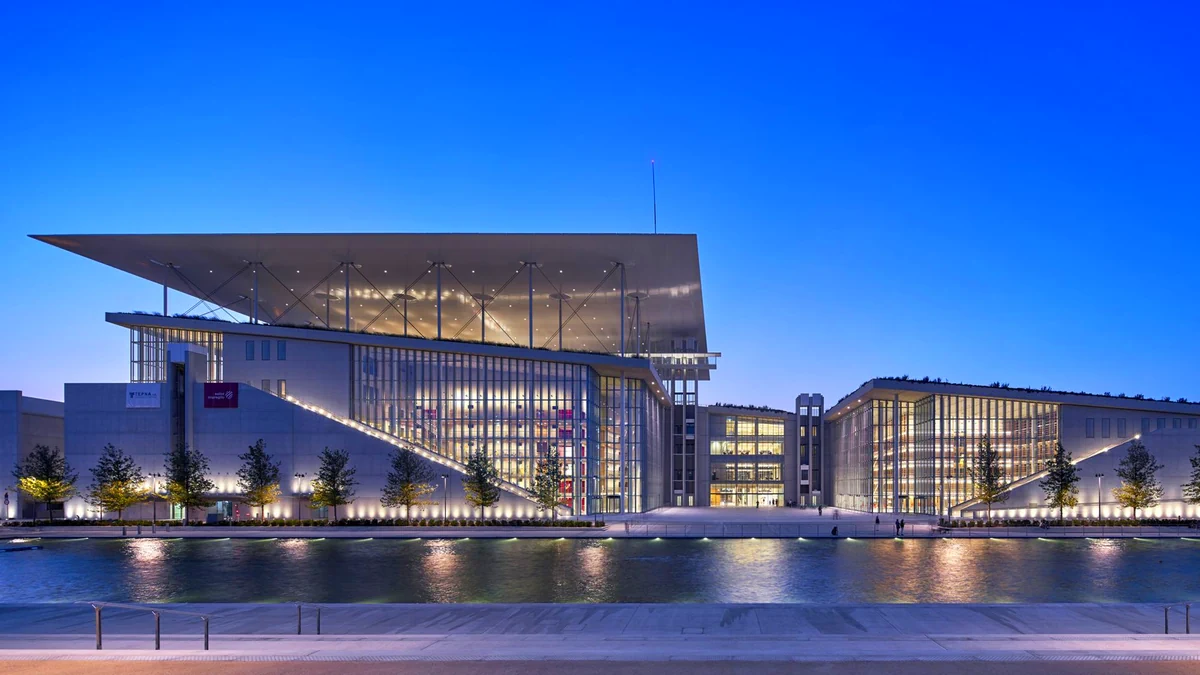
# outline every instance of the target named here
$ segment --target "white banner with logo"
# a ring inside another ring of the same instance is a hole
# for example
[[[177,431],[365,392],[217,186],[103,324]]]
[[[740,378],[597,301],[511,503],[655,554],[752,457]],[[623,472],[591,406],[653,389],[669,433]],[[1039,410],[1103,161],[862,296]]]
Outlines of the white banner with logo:
[[[125,398],[126,404],[126,408],[160,408],[161,404],[161,383],[131,383],[127,385]]]

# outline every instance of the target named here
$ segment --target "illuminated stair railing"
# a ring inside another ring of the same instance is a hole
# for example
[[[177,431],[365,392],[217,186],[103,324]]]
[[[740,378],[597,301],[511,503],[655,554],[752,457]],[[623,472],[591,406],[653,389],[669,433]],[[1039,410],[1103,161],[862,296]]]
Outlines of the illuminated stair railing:
[[[1071,464],[1077,465],[1086,460],[1114,449],[1141,438],[1141,434],[1137,434],[1132,438],[1128,438],[1108,446],[1085,453],[1078,457],[1072,457]],[[1004,486],[1004,491],[1009,492],[1015,489],[1044,478],[1048,472],[1047,468],[1033,474],[1027,475]],[[950,507],[951,517],[961,517],[964,509],[981,504],[979,498],[973,498]]]
[[[297,406],[339,423],[356,431],[399,448],[407,449],[430,461],[464,474],[468,471],[465,465],[419,445],[350,419],[335,414],[317,406],[306,403],[292,396],[286,394],[279,397]],[[528,490],[498,477],[497,485],[503,490],[526,500],[533,501],[533,496]],[[558,507],[560,514],[569,515],[564,507]]]

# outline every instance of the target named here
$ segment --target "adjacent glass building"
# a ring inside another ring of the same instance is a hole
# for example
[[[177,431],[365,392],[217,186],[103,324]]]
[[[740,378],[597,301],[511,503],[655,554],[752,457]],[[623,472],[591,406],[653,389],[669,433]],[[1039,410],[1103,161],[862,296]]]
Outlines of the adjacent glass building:
[[[1006,483],[1041,471],[1054,452],[1059,439],[1059,404],[1048,402],[963,395],[906,393],[877,398],[866,398],[840,410],[829,421],[829,441],[835,505],[856,510],[890,513],[948,514],[950,508],[976,496],[970,473],[973,455],[985,437],[1000,454]]]
[[[708,417],[709,427],[709,455],[710,465],[709,506],[739,506],[772,507],[785,505],[784,460],[786,422],[780,417],[745,414],[729,415],[710,413]]]

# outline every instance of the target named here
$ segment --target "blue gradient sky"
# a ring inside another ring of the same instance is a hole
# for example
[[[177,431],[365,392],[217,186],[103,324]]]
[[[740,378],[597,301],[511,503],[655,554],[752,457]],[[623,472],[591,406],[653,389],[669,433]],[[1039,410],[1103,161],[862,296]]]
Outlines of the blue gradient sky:
[[[518,13],[491,3],[439,9],[400,3],[345,12],[290,2],[245,9],[238,3],[190,3],[199,7],[3,4],[0,16],[0,283],[8,289],[0,386],[61,400],[63,381],[126,381],[127,332],[103,323],[103,311],[157,308],[158,287],[26,238],[28,233],[351,231],[650,231],[649,161],[658,159],[660,230],[699,234],[710,346],[726,354],[702,399],[789,406],[800,391],[820,391],[835,400],[871,376],[907,374],[966,381],[1200,398],[1197,283],[1200,255],[1200,104],[1195,4],[1167,3],[1148,9],[1129,3],[916,3],[831,9],[592,3],[591,9],[542,4]]]

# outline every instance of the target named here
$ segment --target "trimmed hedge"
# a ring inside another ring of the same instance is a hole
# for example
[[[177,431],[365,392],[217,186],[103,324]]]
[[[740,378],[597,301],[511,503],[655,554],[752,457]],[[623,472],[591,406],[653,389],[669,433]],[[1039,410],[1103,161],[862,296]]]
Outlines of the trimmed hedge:
[[[1065,518],[1060,522],[1057,518],[1049,517],[1044,519],[1036,518],[1008,519],[994,519],[990,521],[966,519],[957,519],[951,520],[939,519],[938,524],[943,527],[956,528],[1021,527],[1038,527],[1044,522],[1053,527],[1071,526],[1078,527],[1114,527],[1118,526],[1169,527],[1178,527],[1197,528],[1200,522],[1195,519],[1172,519],[1156,518],[1135,520],[1131,518],[1119,519],[1079,519]]]
[[[505,519],[414,519],[410,521],[403,519],[343,519],[337,521],[276,519],[262,520],[219,521],[215,523],[189,521],[188,526],[255,527],[326,527],[349,526],[454,527],[556,527],[583,528],[602,527],[606,524],[602,521],[579,520]],[[151,527],[151,520],[106,520],[62,519],[53,521],[43,520],[28,522],[10,523],[10,526],[27,527],[58,525],[67,526],[136,526]],[[158,526],[183,525],[181,521],[158,520]]]

